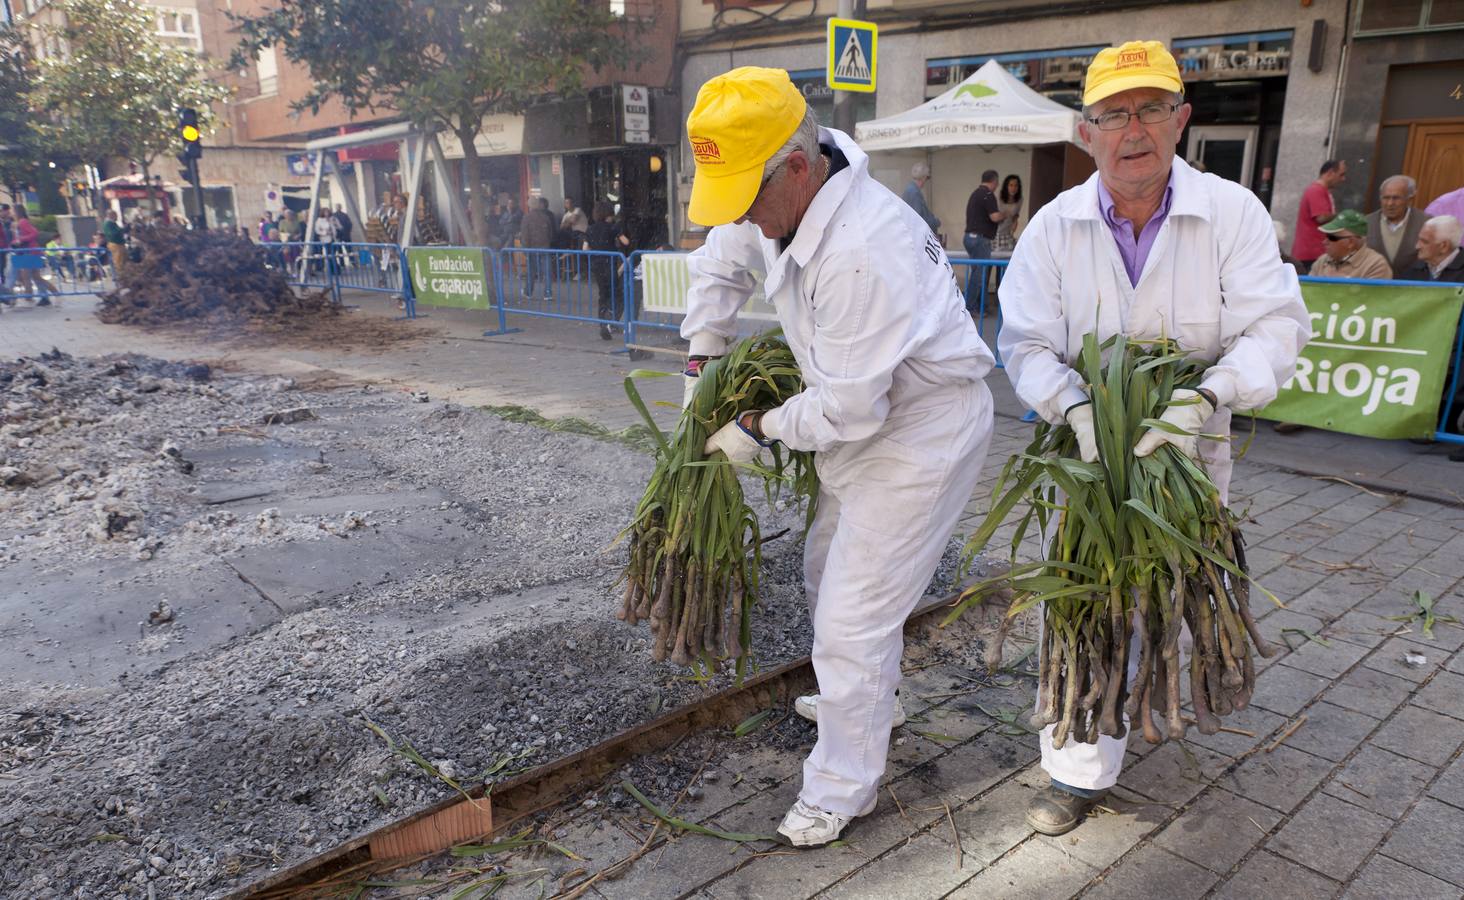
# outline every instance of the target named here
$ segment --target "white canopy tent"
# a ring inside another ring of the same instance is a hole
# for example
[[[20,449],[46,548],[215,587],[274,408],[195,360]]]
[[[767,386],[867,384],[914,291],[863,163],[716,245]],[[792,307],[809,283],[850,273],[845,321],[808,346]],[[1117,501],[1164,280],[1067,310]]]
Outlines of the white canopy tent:
[[[967,146],[1030,145],[1070,142],[1079,143],[1077,130],[1080,114],[1039,94],[1014,77],[995,59],[989,60],[963,82],[922,105],[897,115],[856,124],[855,140],[867,151]]]

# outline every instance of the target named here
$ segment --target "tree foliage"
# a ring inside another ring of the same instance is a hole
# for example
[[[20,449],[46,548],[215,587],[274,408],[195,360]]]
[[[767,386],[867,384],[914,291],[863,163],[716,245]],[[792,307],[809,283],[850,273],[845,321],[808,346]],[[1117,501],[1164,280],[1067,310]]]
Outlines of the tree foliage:
[[[20,189],[37,181],[40,169],[52,160],[38,134],[32,127],[34,115],[31,109],[31,97],[36,70],[35,61],[24,31],[18,26],[0,26],[0,149],[0,182],[14,197]]]
[[[192,107],[198,111],[201,131],[210,132],[213,119],[212,104],[228,97],[228,89],[210,78],[201,58],[186,50],[166,44],[157,36],[153,15],[136,0],[68,0],[60,5],[66,24],[43,29],[48,40],[58,40],[63,52],[41,60],[32,103],[40,114],[34,126],[51,145],[65,148],[92,162],[114,155],[138,163],[145,171],[159,154],[182,150],[177,127],[177,108]]]
[[[333,98],[352,111],[394,111],[423,129],[446,129],[458,136],[471,172],[477,169],[476,139],[488,114],[518,112],[547,95],[571,95],[582,91],[587,73],[612,65],[624,65],[639,57],[630,40],[641,28],[640,23],[622,21],[605,4],[578,0],[282,0],[277,7],[252,18],[234,18],[242,39],[231,64],[236,68],[248,65],[260,50],[276,45],[288,59],[309,68],[315,88],[294,105],[315,112]],[[485,218],[484,199],[475,187],[472,196],[474,226],[481,240]]]

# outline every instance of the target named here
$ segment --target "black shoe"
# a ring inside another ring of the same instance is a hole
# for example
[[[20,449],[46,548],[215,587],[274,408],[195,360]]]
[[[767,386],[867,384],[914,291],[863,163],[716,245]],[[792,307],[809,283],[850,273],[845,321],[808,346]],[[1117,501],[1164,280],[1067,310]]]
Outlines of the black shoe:
[[[612,339],[612,334],[610,326],[602,324],[599,327],[600,338],[605,341],[608,341]]]
[[[51,300],[47,297],[42,296],[37,302],[36,306],[41,307],[52,306]]]
[[[1449,454],[1449,460],[1455,462],[1464,462],[1464,447],[1458,447]]]
[[[1025,818],[1027,824],[1039,833],[1053,836],[1065,834],[1078,827],[1092,809],[1101,804],[1106,797],[1106,792],[1091,798],[1081,797],[1055,787],[1050,787],[1035,795],[1029,803]]]

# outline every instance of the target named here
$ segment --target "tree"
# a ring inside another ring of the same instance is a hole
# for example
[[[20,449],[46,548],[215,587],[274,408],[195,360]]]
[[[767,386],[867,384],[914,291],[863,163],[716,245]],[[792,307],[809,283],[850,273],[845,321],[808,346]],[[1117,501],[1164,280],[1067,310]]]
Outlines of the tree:
[[[337,99],[351,112],[393,110],[423,130],[449,130],[458,137],[469,172],[478,172],[476,141],[487,115],[518,112],[545,95],[579,93],[587,73],[611,65],[624,65],[639,57],[628,41],[643,26],[616,17],[604,1],[568,0],[281,0],[279,7],[252,18],[233,17],[242,39],[230,66],[246,67],[263,48],[279,46],[288,59],[309,69],[315,88],[294,106],[316,112],[328,99]],[[471,219],[478,244],[486,243],[486,199],[474,173],[470,197]]]
[[[38,133],[32,127],[31,96],[35,74],[35,65],[26,36],[19,26],[0,26],[0,184],[17,200],[26,186],[36,183],[48,159]]]
[[[176,111],[182,106],[198,109],[201,130],[208,133],[213,119],[211,104],[227,98],[229,90],[210,78],[201,59],[187,50],[166,44],[157,36],[153,15],[136,0],[66,0],[60,7],[65,17],[65,25],[45,27],[46,38],[57,41],[64,52],[42,59],[32,101],[42,115],[35,127],[49,143],[95,162],[116,155],[138,164],[149,184],[151,163],[161,154],[181,150]]]

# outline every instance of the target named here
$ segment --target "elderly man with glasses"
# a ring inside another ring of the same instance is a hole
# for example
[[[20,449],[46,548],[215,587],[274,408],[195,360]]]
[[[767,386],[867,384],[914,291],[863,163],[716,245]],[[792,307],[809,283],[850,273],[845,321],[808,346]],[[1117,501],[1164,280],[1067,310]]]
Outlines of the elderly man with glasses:
[[[1385,179],[1380,186],[1379,193],[1380,208],[1367,215],[1367,246],[1383,254],[1390,264],[1395,278],[1401,278],[1417,259],[1416,241],[1428,215],[1413,205],[1416,194],[1416,181],[1407,175],[1395,175]]]
[[[1161,418],[1170,430],[1149,429],[1138,440],[1133,454],[1145,457],[1166,442],[1203,462],[1224,499],[1231,475],[1230,444],[1195,435],[1229,435],[1231,411],[1259,408],[1272,400],[1292,373],[1311,329],[1294,270],[1282,262],[1270,215],[1256,196],[1238,184],[1196,171],[1174,153],[1190,114],[1176,62],[1161,41],[1135,41],[1099,52],[1086,73],[1081,131],[1099,170],[1083,184],[1064,192],[1034,215],[1016,248],[1001,289],[1005,323],[999,339],[1007,373],[1020,399],[1050,423],[1072,425],[1085,462],[1098,461],[1088,386],[1072,367],[1089,332],[1102,341],[1120,332],[1135,340],[1168,337],[1210,366],[1197,390],[1176,390]],[[1060,749],[1053,746],[1050,725],[1040,737],[1042,764],[1053,782],[1028,805],[1027,823],[1044,834],[1062,834],[1078,826],[1118,780],[1127,741],[1104,735],[1094,745],[1069,739]]]
[[[1310,274],[1315,277],[1389,280],[1393,279],[1393,269],[1382,254],[1366,245],[1369,228],[1366,217],[1356,210],[1345,209],[1319,228],[1325,241],[1324,255],[1315,262]]]
[[[696,168],[688,216],[710,228],[705,245],[688,258],[691,282],[682,334],[691,343],[687,385],[694,391],[701,365],[721,354],[737,334],[736,315],[755,290],[757,272],[803,375],[805,389],[775,409],[750,413],[716,431],[705,447],[710,459],[747,463],[773,442],[813,452],[820,483],[816,514],[804,544],[805,589],[813,620],[812,661],[821,694],[798,699],[797,710],[817,722],[818,740],[804,765],[801,792],[777,831],[795,847],[832,843],[852,819],[873,811],[896,720],[903,623],[927,588],[979,477],[993,429],[993,400],[983,379],[995,362],[972,324],[946,254],[919,214],[869,175],[869,159],[847,134],[821,126],[784,70],[743,66],[703,84],[686,126]]]

